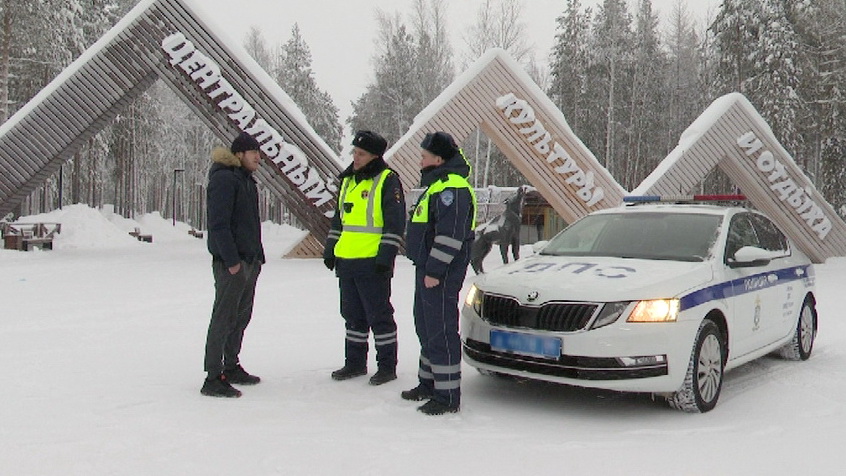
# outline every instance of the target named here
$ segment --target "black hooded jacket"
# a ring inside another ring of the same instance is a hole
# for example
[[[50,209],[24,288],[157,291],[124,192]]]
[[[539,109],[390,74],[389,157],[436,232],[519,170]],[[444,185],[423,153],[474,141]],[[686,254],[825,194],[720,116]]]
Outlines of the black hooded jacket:
[[[476,211],[470,189],[464,188],[447,188],[440,192],[432,194],[429,199],[428,220],[424,223],[416,223],[409,220],[406,239],[407,247],[406,254],[416,267],[424,267],[427,275],[441,280],[452,266],[468,266],[470,249],[474,238],[473,223]],[[455,174],[465,178],[469,177],[470,167],[461,152],[457,152],[441,166],[424,169],[421,174],[420,186],[426,188],[440,180],[446,181],[449,174]],[[432,256],[433,248],[441,259]],[[417,204],[410,212],[414,214]],[[425,197],[425,191],[419,198]]]
[[[225,147],[216,147],[212,153],[213,164],[210,169],[207,193],[208,249],[214,259],[221,260],[228,268],[243,261],[251,263],[257,260],[264,264],[265,257],[261,239],[261,231],[256,182],[251,173],[242,167],[238,158]]]

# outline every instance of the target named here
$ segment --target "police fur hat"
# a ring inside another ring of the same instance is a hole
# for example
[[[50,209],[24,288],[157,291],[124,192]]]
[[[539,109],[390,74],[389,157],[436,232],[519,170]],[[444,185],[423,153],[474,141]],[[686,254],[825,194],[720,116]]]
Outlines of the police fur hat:
[[[233,154],[253,150],[260,150],[260,146],[257,140],[253,137],[245,132],[241,132],[233,141],[231,145],[230,150]]]
[[[420,145],[424,149],[442,158],[446,161],[453,157],[458,152],[458,148],[452,136],[445,132],[439,131],[432,133],[427,133]]]
[[[374,132],[367,130],[360,130],[356,132],[352,144],[354,146],[360,148],[381,158],[387,149],[387,141],[380,135]]]

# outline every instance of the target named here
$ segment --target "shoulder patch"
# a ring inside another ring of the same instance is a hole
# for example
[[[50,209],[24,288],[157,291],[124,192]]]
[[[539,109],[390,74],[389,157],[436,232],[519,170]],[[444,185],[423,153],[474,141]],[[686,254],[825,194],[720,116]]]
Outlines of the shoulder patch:
[[[450,206],[453,202],[455,198],[454,193],[452,190],[445,190],[440,193],[440,199],[444,206]]]

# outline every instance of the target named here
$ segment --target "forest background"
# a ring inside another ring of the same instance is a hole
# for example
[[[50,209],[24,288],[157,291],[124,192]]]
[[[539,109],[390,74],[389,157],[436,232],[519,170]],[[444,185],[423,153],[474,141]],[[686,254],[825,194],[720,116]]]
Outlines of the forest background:
[[[312,70],[311,51],[296,23],[286,41],[271,45],[257,27],[241,38],[246,49],[295,102],[318,134],[339,154],[350,131],[362,128],[380,131],[392,143],[404,134],[418,113],[438,96],[464,69],[490,47],[504,48],[520,63],[560,109],[575,132],[626,190],[636,187],[676,145],[683,130],[716,98],[734,90],[746,95],[810,179],[842,216],[846,214],[846,96],[846,3],[841,0],[723,0],[712,19],[704,24],[692,18],[681,0],[662,23],[647,0],[638,0],[630,10],[625,0],[603,0],[594,7],[584,7],[580,0],[563,0],[552,48],[536,60],[529,32],[521,20],[526,0],[484,0],[459,46],[451,44],[443,0],[411,0],[407,14],[374,10],[379,32],[371,55],[372,80],[351,106],[352,113],[344,119]],[[17,215],[37,214],[78,202],[94,207],[113,203],[116,212],[128,218],[155,210],[203,229],[205,185],[211,146],[220,141],[161,81],[136,100],[19,207]],[[0,5],[0,122],[4,122],[137,4],[134,0],[1,0]],[[475,165],[472,181],[476,187],[521,185],[528,182],[486,138],[476,133],[462,146]],[[261,201],[262,219],[299,226],[278,198],[263,190]],[[716,170],[702,182],[701,192],[734,192],[732,183]]]

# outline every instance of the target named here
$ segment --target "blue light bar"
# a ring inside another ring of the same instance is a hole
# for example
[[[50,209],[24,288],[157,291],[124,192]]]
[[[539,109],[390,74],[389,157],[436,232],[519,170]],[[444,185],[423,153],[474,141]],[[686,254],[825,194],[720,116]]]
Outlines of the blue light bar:
[[[720,194],[708,195],[703,194],[699,195],[651,195],[627,196],[623,197],[623,202],[628,203],[663,202],[698,202],[721,201],[746,201],[746,196],[739,194]]]

